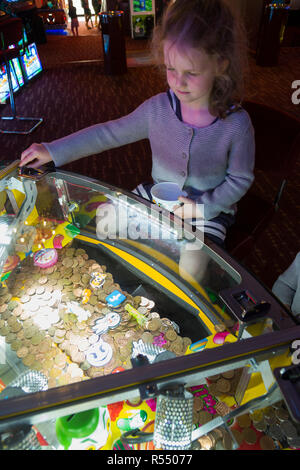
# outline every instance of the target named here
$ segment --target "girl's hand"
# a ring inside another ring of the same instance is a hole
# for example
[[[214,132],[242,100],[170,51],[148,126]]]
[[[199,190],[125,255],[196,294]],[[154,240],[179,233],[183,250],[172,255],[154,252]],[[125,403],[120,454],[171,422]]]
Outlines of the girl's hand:
[[[52,159],[51,155],[43,144],[39,144],[35,143],[22,152],[21,157],[20,167],[25,166],[25,165],[32,168],[37,168],[46,163],[50,162]]]
[[[179,205],[175,207],[173,212],[177,216],[183,218],[181,219],[203,218],[203,209],[202,211],[203,206],[200,204],[198,204],[194,201],[193,200],[183,196],[181,196],[177,199],[184,204],[180,206]]]

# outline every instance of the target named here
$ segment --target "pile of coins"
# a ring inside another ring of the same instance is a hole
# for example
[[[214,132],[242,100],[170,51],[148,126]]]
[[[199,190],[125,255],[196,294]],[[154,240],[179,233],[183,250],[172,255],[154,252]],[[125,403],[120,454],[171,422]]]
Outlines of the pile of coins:
[[[274,450],[282,448],[300,448],[300,437],[296,426],[291,419],[282,401],[271,406],[248,413],[242,415],[237,417],[231,431],[239,448],[242,444],[254,445],[258,445],[261,450]]]
[[[253,411],[250,415],[254,428],[259,431],[264,432],[268,440],[265,439],[269,446],[273,446],[270,440],[271,438],[274,446],[277,447],[278,443],[284,448],[300,448],[300,434],[297,425],[292,421],[283,401],[281,401],[273,405],[263,409]]]
[[[263,450],[273,450],[283,448],[300,448],[300,427],[292,421],[283,400],[273,405],[238,416],[231,427],[229,432],[223,427],[215,429],[207,434],[199,438],[197,442],[193,442],[192,449],[204,450],[231,449],[235,444],[239,449],[242,445],[255,446]],[[193,423],[195,428],[202,426],[214,419],[217,416],[227,416],[232,410],[227,404],[217,399],[214,405],[215,415],[207,411],[204,399],[199,396],[195,396],[193,406]],[[222,386],[222,391],[226,389],[223,386],[223,380],[228,380],[233,377],[232,374],[225,373],[210,377],[211,382],[214,386],[219,382]],[[211,393],[211,386],[207,388]],[[226,390],[230,388],[227,385]],[[217,389],[213,387],[214,392]]]
[[[233,447],[233,441],[229,432],[223,427],[216,428],[212,431],[205,435],[201,437],[196,441],[192,445],[192,449],[197,450],[231,450]],[[200,396],[194,396],[193,409],[193,423],[196,428],[204,425],[215,418],[216,416],[205,409],[205,404],[203,400]],[[223,407],[220,409],[215,408],[218,415],[223,415]],[[227,413],[232,410],[226,408]],[[221,402],[217,403],[226,406]]]
[[[233,440],[229,432],[223,427],[219,427],[205,435],[200,437],[198,440],[193,442],[191,448],[194,450],[233,450]]]
[[[133,296],[122,290],[119,284],[115,282],[111,273],[107,272],[106,266],[89,257],[83,248],[74,248],[70,245],[60,250],[58,261],[54,266],[45,269],[35,266],[31,257],[27,257],[9,278],[6,286],[0,287],[0,334],[29,369],[41,371],[48,379],[49,388],[112,373],[117,368],[131,368],[132,343],[141,339],[146,343],[152,343],[156,337],[163,334],[164,340],[162,347],[178,355],[183,355],[191,342],[190,338],[180,336],[177,325],[167,318],[152,310],[155,305],[154,301],[138,296]],[[119,325],[101,335],[101,340],[109,344],[112,350],[112,358],[102,367],[95,367],[86,360],[86,352],[100,340],[93,328],[98,320],[106,317],[112,310],[120,315]],[[125,296],[125,300],[117,306],[109,306],[105,298],[116,290]],[[146,318],[142,326],[129,314],[125,307],[128,303]],[[105,274],[105,280],[101,288],[91,288],[91,280],[95,272]],[[81,317],[70,306],[80,306]]]
[[[234,370],[230,370],[226,372],[212,376],[208,377],[209,387],[208,385],[209,391],[212,395],[217,397],[222,395],[235,396],[237,388],[243,369],[236,369]]]

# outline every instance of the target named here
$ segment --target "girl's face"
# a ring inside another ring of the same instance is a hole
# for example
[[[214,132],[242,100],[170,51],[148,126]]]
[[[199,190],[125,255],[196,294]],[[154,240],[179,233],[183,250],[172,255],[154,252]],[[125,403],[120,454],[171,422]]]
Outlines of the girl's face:
[[[170,87],[182,104],[194,109],[204,108],[208,109],[210,93],[213,87],[214,80],[218,73],[218,66],[217,59],[202,51],[190,49],[186,52],[183,48],[179,48],[166,39],[164,46],[164,60],[166,68],[167,80]]]

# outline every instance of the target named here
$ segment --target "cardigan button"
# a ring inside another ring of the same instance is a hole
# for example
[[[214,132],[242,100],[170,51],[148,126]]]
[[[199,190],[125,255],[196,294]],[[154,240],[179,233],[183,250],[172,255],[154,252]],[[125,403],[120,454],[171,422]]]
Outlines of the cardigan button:
[[[186,174],[183,170],[181,173],[180,171],[181,176],[184,176],[182,177],[186,176]]]
[[[182,154],[182,158],[185,159],[189,156],[184,152]]]

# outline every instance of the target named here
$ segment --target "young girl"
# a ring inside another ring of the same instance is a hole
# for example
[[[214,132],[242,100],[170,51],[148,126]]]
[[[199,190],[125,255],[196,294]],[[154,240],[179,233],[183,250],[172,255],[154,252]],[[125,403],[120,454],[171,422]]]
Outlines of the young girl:
[[[57,167],[86,156],[96,154],[108,149],[148,138],[152,148],[152,177],[154,183],[166,181],[177,183],[189,196],[180,198],[182,205],[176,208],[175,214],[194,224],[210,238],[222,246],[226,235],[226,228],[233,223],[237,203],[252,184],[255,152],[253,128],[249,117],[239,104],[242,78],[239,25],[224,0],[178,0],[168,7],[159,26],[154,31],[153,48],[158,58],[165,68],[169,89],[147,100],[131,113],[119,119],[95,125],[49,143],[33,144],[21,154],[21,165],[36,167],[53,160]],[[135,191],[143,197],[149,197],[149,185],[140,185]]]
[[[76,8],[74,6],[72,1],[70,0],[69,3],[69,14],[71,21],[71,29],[73,36],[78,36],[78,31],[79,25]]]

